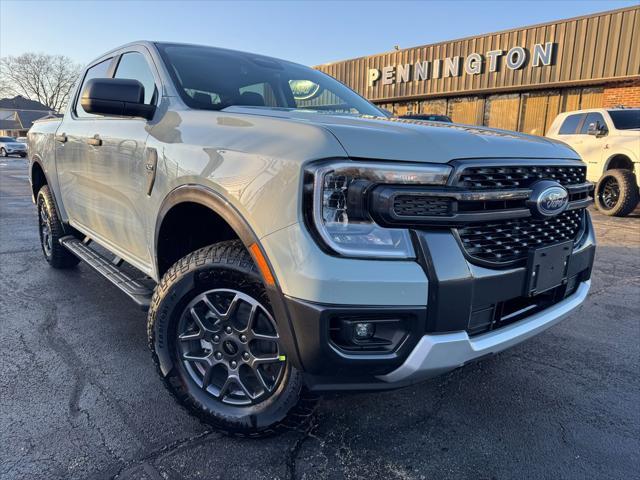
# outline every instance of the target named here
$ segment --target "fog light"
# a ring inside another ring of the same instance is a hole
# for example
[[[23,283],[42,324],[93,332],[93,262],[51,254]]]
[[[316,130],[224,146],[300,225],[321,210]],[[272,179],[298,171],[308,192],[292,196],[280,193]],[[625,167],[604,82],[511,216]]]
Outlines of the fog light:
[[[354,329],[354,335],[357,340],[364,340],[369,339],[373,337],[375,332],[375,325],[370,322],[356,322]]]

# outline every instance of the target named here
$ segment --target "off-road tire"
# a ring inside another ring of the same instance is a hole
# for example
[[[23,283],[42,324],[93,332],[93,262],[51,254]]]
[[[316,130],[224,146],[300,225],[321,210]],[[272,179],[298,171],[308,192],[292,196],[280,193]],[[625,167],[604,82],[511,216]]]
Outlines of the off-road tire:
[[[287,360],[279,385],[271,396],[257,404],[231,408],[198,385],[189,375],[178,353],[179,349],[178,325],[185,309],[199,295],[212,289],[233,289],[256,299],[273,315],[267,294],[258,271],[250,255],[240,241],[224,241],[198,250],[182,258],[169,269],[156,287],[150,305],[147,328],[148,340],[154,362],[165,385],[179,403],[198,418],[226,434],[245,437],[259,437],[272,435],[285,430],[304,428],[311,420],[318,398],[305,390],[301,373]]]
[[[66,233],[62,224],[53,199],[52,195],[48,186],[44,185],[38,192],[37,197],[38,228],[40,241],[44,256],[48,263],[53,267],[59,269],[66,269],[76,266],[80,260],[59,243],[59,239],[63,237]],[[50,237],[50,242],[45,239],[42,226],[45,220],[43,217],[43,209],[48,223],[48,229]]]
[[[610,216],[624,217],[634,211],[640,199],[638,187],[634,173],[632,171],[623,169],[613,169],[605,172],[596,185],[594,197],[596,206],[601,213]],[[618,193],[612,202],[611,195],[607,195],[607,188],[615,188],[617,187]]]

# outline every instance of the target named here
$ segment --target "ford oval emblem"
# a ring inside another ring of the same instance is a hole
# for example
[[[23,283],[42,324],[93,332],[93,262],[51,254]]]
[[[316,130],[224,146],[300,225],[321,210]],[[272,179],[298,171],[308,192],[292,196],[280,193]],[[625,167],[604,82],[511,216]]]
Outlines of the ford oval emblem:
[[[555,216],[565,211],[568,205],[569,198],[568,191],[557,182],[553,181],[544,180],[535,183],[532,187],[532,192],[529,200],[527,203],[530,210],[534,217],[542,218]]]

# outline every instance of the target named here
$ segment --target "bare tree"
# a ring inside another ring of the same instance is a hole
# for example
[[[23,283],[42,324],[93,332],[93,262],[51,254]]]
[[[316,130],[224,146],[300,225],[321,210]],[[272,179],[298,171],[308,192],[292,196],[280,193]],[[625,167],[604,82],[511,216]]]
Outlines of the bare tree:
[[[72,89],[81,71],[81,66],[73,61],[68,57],[61,55],[51,55],[40,53],[26,53],[18,56],[9,56],[0,58],[0,97],[4,97],[20,95],[31,100],[37,101],[47,106],[52,110],[56,112],[60,111],[66,104]]]

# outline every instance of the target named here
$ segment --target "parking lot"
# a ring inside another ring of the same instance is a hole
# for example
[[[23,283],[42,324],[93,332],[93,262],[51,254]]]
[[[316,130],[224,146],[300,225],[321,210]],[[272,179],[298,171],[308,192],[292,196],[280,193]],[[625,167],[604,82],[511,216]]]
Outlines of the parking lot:
[[[623,479],[638,478],[640,439],[640,213],[625,219],[609,218],[593,212],[599,243],[591,293],[586,303],[567,320],[523,345],[437,379],[395,392],[334,396],[323,399],[308,429],[261,440],[242,440],[225,437],[211,430],[176,405],[155,372],[146,343],[145,316],[127,298],[84,264],[67,272],[47,267],[38,242],[36,215],[29,195],[26,160],[10,157],[0,162],[0,479],[106,478],[133,479],[250,479],[322,478],[449,479],[574,478]]]

